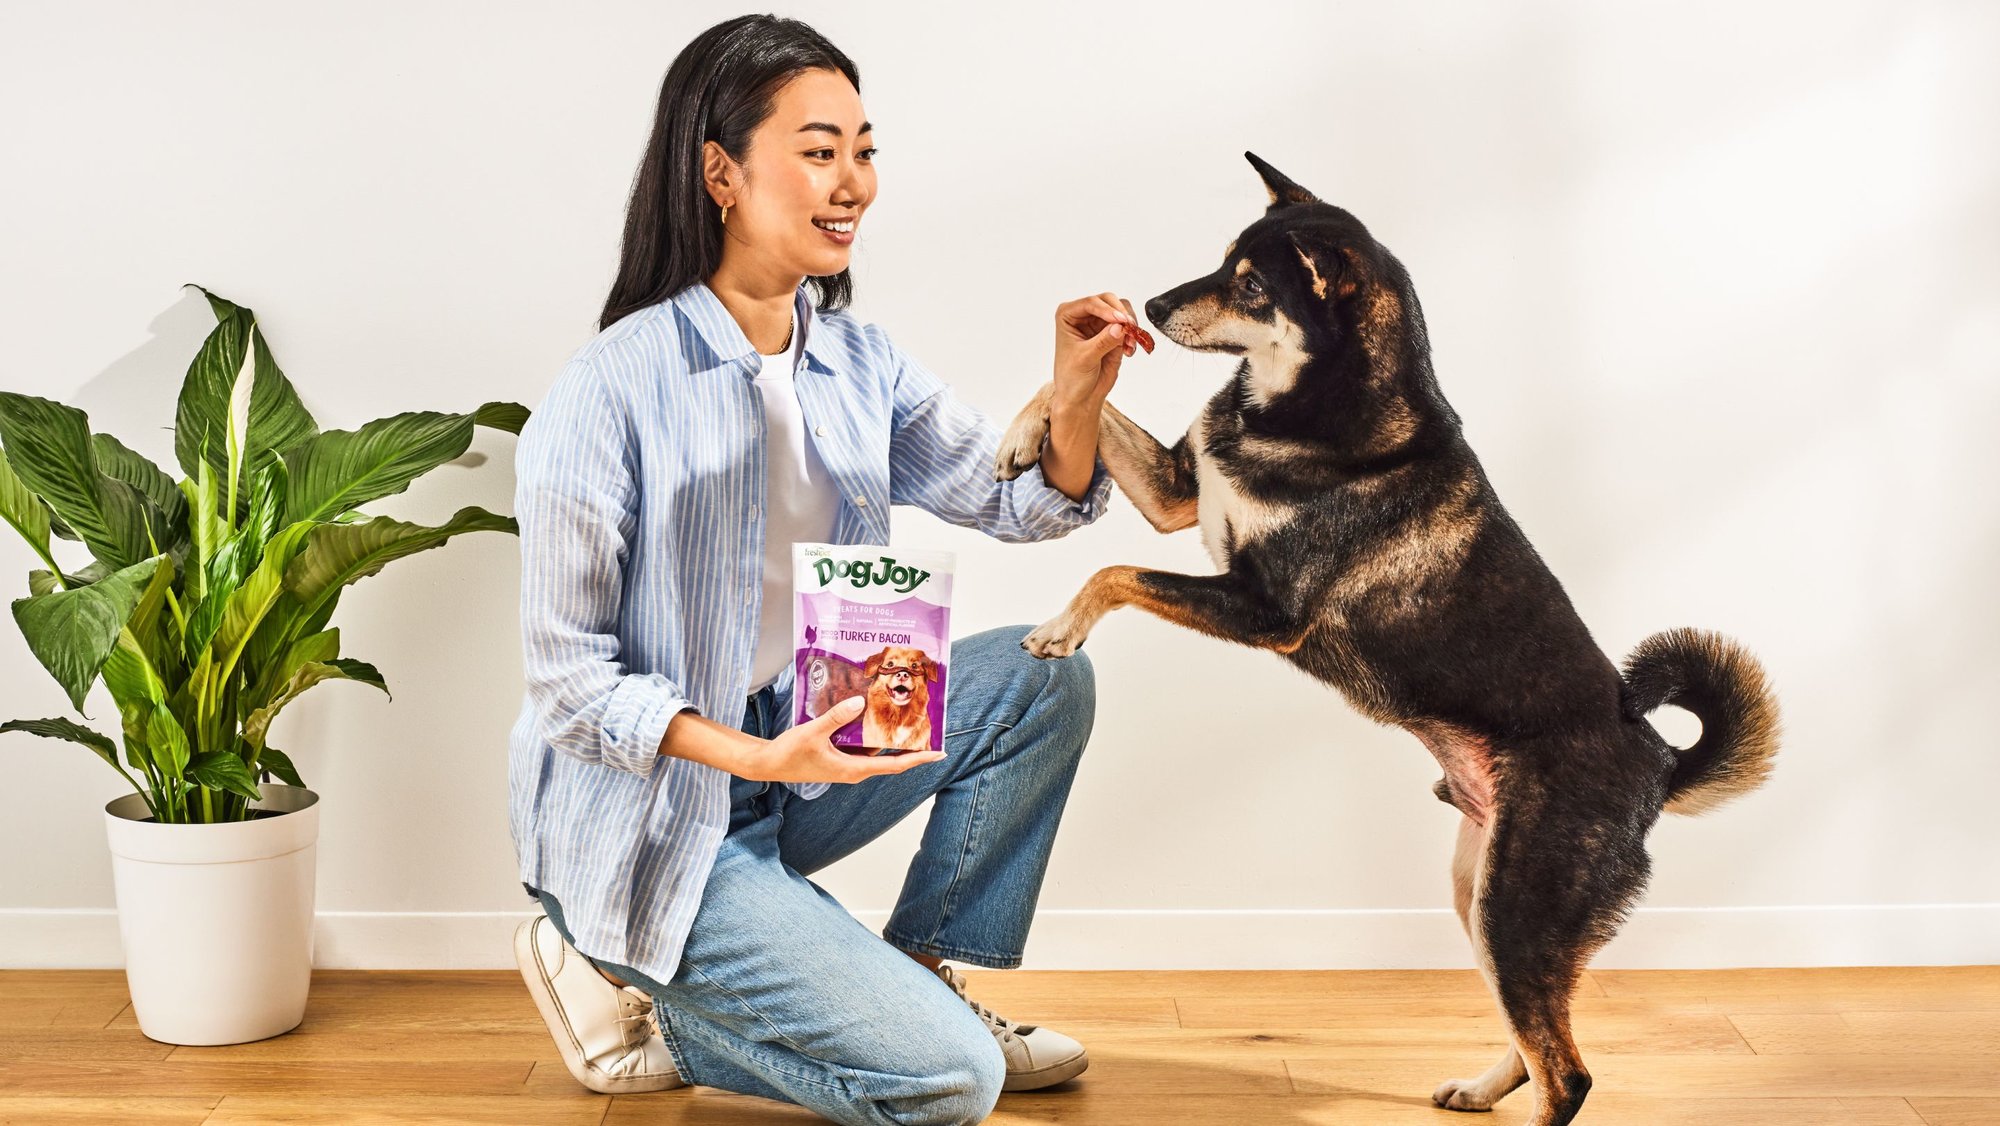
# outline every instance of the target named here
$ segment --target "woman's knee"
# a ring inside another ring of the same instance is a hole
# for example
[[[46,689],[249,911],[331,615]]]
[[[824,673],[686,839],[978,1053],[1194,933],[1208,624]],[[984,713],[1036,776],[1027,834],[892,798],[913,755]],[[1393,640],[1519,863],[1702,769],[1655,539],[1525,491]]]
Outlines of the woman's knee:
[[[1095,682],[1094,667],[1088,655],[1080,650],[1063,658],[1039,658],[1028,652],[1021,643],[1036,626],[1017,624],[995,628],[971,636],[960,643],[968,650],[963,654],[954,654],[955,664],[972,657],[972,666],[988,671],[1004,670],[1027,681],[1040,690],[1040,695],[1054,700],[1061,706],[1090,712],[1095,706]]]
[[[922,1074],[908,1077],[919,1090],[912,1094],[875,1100],[875,1108],[883,1118],[900,1126],[959,1126],[987,1119],[997,1102],[1005,1080],[1005,1058],[995,1039],[981,1027],[974,1036],[961,1038],[955,1051],[943,1052],[936,1045]]]

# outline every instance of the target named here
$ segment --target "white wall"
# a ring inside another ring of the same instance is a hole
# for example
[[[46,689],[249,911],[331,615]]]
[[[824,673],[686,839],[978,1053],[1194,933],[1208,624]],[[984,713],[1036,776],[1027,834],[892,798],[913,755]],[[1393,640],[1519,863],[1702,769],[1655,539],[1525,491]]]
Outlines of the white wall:
[[[1662,822],[1648,905],[1600,964],[1687,965],[2000,961],[2000,759],[1991,721],[2000,529],[1992,501],[2000,420],[1999,13],[1977,3],[1572,3],[1505,6],[1109,4],[958,12],[930,3],[798,11],[857,59],[878,136],[882,192],[857,253],[858,310],[993,414],[1007,414],[1047,373],[1055,303],[1108,288],[1138,301],[1208,269],[1264,201],[1246,147],[1361,217],[1410,267],[1428,313],[1439,375],[1500,492],[1614,657],[1657,628],[1695,624],[1739,635],[1767,661],[1786,706],[1787,746],[1770,787],[1703,820]],[[588,338],[614,266],[623,203],[664,69],[683,42],[734,8],[708,4],[271,6],[8,4],[1,15],[0,387],[63,399],[166,465],[180,375],[211,321],[190,280],[254,307],[280,359],[325,427],[505,398],[536,404],[568,354]],[[1426,791],[1438,771],[1413,738],[1359,720],[1331,692],[1280,664],[1126,611],[1094,634],[1101,714],[1054,854],[1031,966],[1468,965],[1444,876],[1456,816]],[[325,799],[319,885],[322,965],[507,966],[507,926],[524,908],[505,816],[505,741],[520,698],[516,541],[488,533],[403,561],[349,593],[339,618],[348,654],[377,663],[397,695],[323,686],[286,714],[275,733]],[[126,785],[81,747],[0,735],[0,966],[119,964],[101,807]],[[962,552],[960,631],[1048,617],[1092,568],[1116,561],[1204,569],[1193,535],[1160,539],[1122,502],[1100,523],[1061,542],[1008,548],[899,510],[896,539]],[[1159,433],[1178,433],[1230,363],[1164,347],[1129,362],[1115,401]],[[466,503],[511,511],[513,438],[481,432],[478,467],[447,466],[377,511],[436,521]],[[879,923],[918,836],[914,820],[821,878],[845,904]],[[10,626],[0,629],[0,718],[66,714],[65,699]],[[0,536],[0,589],[23,596],[32,553]]]

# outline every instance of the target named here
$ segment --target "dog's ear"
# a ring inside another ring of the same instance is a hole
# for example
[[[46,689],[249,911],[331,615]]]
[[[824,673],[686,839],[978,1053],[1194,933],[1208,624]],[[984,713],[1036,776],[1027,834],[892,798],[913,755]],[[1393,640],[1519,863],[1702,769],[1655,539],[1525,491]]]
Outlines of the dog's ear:
[[[1267,210],[1289,205],[1320,202],[1315,195],[1292,180],[1253,153],[1246,151],[1244,155],[1262,177],[1270,198]]]
[[[871,679],[878,675],[879,669],[886,657],[888,652],[886,648],[884,650],[867,658],[864,667],[864,674]]]
[[[924,672],[924,677],[926,681],[935,682],[937,679],[937,667],[935,662],[927,654],[923,656]]]
[[[1317,246],[1295,230],[1288,233],[1288,237],[1306,271],[1315,296],[1322,299],[1339,299],[1351,296],[1358,287],[1354,271],[1345,253],[1341,250]]]

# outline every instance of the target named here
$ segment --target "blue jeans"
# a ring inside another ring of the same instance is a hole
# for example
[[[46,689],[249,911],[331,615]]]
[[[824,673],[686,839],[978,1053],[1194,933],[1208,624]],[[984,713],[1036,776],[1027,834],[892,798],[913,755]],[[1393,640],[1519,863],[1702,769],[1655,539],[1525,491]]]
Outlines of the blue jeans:
[[[833,786],[810,802],[773,783],[732,780],[730,821],[674,978],[662,984],[625,965],[592,961],[654,997],[665,1043],[688,1082],[800,1104],[833,1121],[863,1125],[980,1122],[995,1106],[1004,1076],[1004,1057],[988,1028],[946,984],[901,950],[995,968],[1019,966],[1059,820],[1093,722],[1094,682],[1087,657],[1039,661],[1018,647],[1030,626],[990,630],[953,643],[947,691],[946,758],[901,772]],[[937,799],[899,897],[880,940],[807,876],[861,848],[934,794]],[[789,726],[790,700],[766,689],[750,697],[741,729],[766,738]],[[553,924],[574,944],[554,896],[537,894]]]

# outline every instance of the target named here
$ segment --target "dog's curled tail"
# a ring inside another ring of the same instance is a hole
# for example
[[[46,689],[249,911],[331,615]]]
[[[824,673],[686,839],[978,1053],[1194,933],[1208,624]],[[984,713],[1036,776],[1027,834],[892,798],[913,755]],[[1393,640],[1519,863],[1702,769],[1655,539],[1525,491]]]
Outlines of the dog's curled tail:
[[[1670,703],[1692,712],[1702,722],[1702,734],[1693,746],[1678,750],[1665,806],[1668,812],[1693,815],[1708,811],[1759,786],[1768,777],[1778,745],[1780,728],[1778,706],[1760,664],[1743,646],[1719,634],[1689,627],[1656,633],[1642,641],[1626,660],[1623,669],[1623,710],[1629,720],[1639,720],[1657,708]]]

